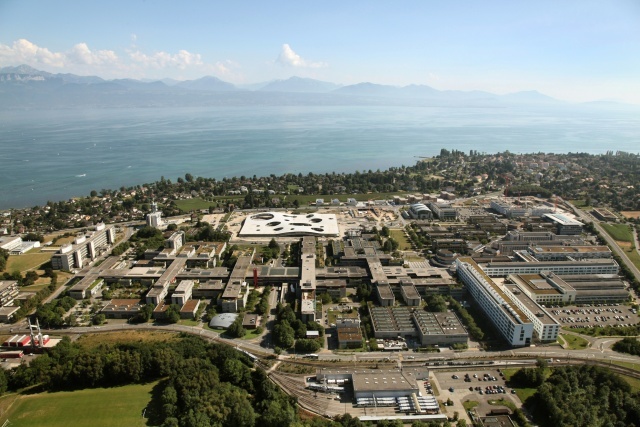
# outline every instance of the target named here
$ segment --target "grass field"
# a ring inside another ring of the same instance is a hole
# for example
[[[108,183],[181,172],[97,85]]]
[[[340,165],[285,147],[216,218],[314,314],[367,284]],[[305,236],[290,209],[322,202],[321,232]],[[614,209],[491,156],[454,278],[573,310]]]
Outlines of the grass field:
[[[128,330],[126,331],[110,332],[95,334],[87,334],[83,335],[77,340],[78,344],[88,348],[95,347],[104,344],[147,342],[170,341],[177,339],[177,333],[171,332],[147,331],[136,331]]]
[[[631,261],[636,267],[640,269],[640,255],[637,250],[633,250],[630,252],[626,252],[626,254]]]
[[[624,224],[604,224],[600,224],[604,230],[612,237],[616,240],[624,242],[632,242],[633,240],[632,234],[630,229],[628,225]]]
[[[251,330],[246,330],[246,334],[241,338],[244,340],[251,340],[259,337],[263,334],[261,333],[257,333],[255,329]]]
[[[516,388],[516,393],[520,400],[523,402],[534,394],[538,390],[535,388]],[[510,379],[519,369],[515,368],[509,368],[501,370],[505,377],[505,380],[508,382]]]
[[[640,381],[639,379],[623,375],[620,375],[620,377],[627,381],[632,388],[634,392],[636,392],[640,391]]]
[[[584,349],[588,347],[589,342],[585,339],[581,337],[575,335],[567,334],[561,334],[562,337],[567,344],[569,348],[575,350]]]
[[[10,395],[3,398],[0,404],[9,403],[8,407],[0,418],[0,423],[4,423],[8,419],[11,427],[66,427],[70,426],[79,427],[110,427],[114,426],[141,427],[146,426],[147,419],[142,417],[143,412],[151,400],[151,392],[156,383],[140,385],[132,385],[107,389],[90,389],[72,392],[43,393],[30,395]],[[6,402],[7,399],[14,402]]]
[[[398,249],[402,251],[407,250],[411,250],[412,248],[411,243],[407,238],[403,230],[390,229],[389,231],[390,237],[397,241],[399,245]]]
[[[586,211],[590,211],[594,208],[593,207],[586,204],[586,200],[584,199],[578,199],[574,200],[570,200],[570,204],[571,203],[578,208]]]
[[[211,204],[215,206],[216,202],[206,201],[200,198],[191,198],[193,199],[176,200],[175,202],[178,208],[184,212],[188,212],[192,210],[208,209]]]
[[[10,255],[7,261],[6,271],[11,272],[17,271],[24,272],[38,267],[44,263],[48,262],[52,258],[52,253],[47,253],[35,252],[33,253],[29,252],[22,255]]]

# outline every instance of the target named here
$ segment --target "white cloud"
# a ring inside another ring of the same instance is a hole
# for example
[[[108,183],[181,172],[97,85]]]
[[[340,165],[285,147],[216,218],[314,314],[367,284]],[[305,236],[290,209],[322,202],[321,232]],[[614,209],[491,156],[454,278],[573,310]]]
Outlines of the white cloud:
[[[69,62],[82,65],[93,65],[114,64],[118,62],[118,57],[114,51],[110,50],[105,50],[91,51],[86,43],[79,43],[74,46],[71,51],[67,53],[66,57]]]
[[[17,65],[25,63],[31,65],[45,65],[60,68],[65,65],[65,55],[62,53],[54,53],[45,48],[40,47],[25,39],[19,39],[10,46],[8,45],[0,44],[0,63],[5,64],[13,64]]]
[[[282,49],[276,61],[277,62],[283,65],[301,68],[319,68],[326,67],[328,64],[321,62],[310,62],[304,59],[299,55],[287,44],[283,44]]]
[[[141,78],[146,77],[161,78],[165,77],[196,78],[206,74],[214,74],[231,81],[238,81],[243,79],[237,72],[239,65],[231,60],[225,60],[212,63],[205,63],[201,54],[182,49],[174,53],[162,51],[151,53],[145,52],[133,44],[120,55],[113,50],[92,50],[87,43],[77,43],[69,51],[55,52],[24,39],[19,39],[8,45],[0,43],[0,66],[26,64],[42,70],[56,73],[65,72],[86,75],[96,75],[106,78]],[[137,36],[131,33],[131,41],[135,43]]]
[[[181,50],[176,54],[172,54],[162,51],[149,55],[139,51],[129,52],[129,57],[135,62],[143,66],[154,68],[159,68],[174,67],[183,70],[189,67],[196,66],[200,66],[204,64],[200,54],[191,53],[185,50]]]

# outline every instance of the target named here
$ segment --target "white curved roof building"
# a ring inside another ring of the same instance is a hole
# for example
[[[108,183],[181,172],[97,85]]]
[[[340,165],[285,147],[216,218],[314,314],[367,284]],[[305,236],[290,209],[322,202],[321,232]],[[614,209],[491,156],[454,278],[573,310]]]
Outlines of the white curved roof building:
[[[432,211],[425,205],[421,203],[411,204],[409,212],[411,216],[415,219],[431,219],[433,216]]]
[[[339,230],[336,216],[332,214],[323,214],[315,213],[296,215],[280,212],[261,212],[246,218],[238,236],[266,237],[269,236],[339,236]]]

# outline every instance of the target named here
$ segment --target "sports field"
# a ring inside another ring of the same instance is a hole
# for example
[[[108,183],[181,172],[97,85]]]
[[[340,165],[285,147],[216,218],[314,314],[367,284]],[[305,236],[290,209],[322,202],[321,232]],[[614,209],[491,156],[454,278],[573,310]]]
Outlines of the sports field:
[[[143,427],[147,425],[147,418],[143,418],[143,412],[151,400],[151,392],[156,383],[140,385],[133,385],[104,389],[91,389],[69,392],[42,393],[30,395],[10,395],[0,399],[0,406],[3,410],[0,419],[1,426],[8,418],[10,427],[31,427],[35,426],[44,427],[106,427],[121,426],[134,427],[138,426]]]

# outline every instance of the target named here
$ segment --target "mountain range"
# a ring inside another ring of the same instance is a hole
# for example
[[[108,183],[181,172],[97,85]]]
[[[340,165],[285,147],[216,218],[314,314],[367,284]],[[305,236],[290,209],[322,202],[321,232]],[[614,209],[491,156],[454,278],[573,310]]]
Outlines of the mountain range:
[[[240,87],[213,76],[206,76],[195,80],[179,81],[168,79],[152,81],[146,80],[120,79],[106,80],[96,76],[80,76],[72,74],[53,74],[24,65],[0,68],[0,108],[31,108],[93,106],[125,107],[154,106],[261,105],[397,105],[442,106],[506,106],[515,104],[560,105],[565,103],[535,91],[530,91],[501,95],[480,91],[438,90],[425,85],[410,85],[402,87],[366,82],[344,86],[329,82],[306,78],[296,77]]]

